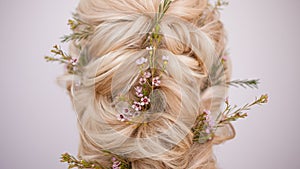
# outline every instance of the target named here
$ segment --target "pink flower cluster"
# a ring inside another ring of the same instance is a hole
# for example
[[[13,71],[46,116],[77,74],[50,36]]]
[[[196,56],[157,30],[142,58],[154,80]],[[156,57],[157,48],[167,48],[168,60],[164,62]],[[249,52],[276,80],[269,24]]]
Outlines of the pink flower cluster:
[[[134,86],[136,96],[141,99],[138,101],[134,101],[132,105],[132,109],[133,109],[136,111],[141,111],[144,105],[145,106],[146,106],[150,104],[150,100],[149,96],[146,96],[145,93],[147,85],[149,85],[149,87],[155,86],[154,87],[159,87],[161,82],[159,77],[152,77],[152,75],[149,71],[143,73],[142,77],[140,77],[139,82],[140,85],[135,87]],[[151,78],[151,82],[152,86],[151,86],[150,85],[149,81],[150,81]]]
[[[144,72],[141,69],[141,76],[139,79],[139,85],[138,85],[134,87],[134,91],[136,96],[139,100],[134,100],[128,108],[124,108],[117,116],[118,120],[123,121],[129,121],[133,118],[140,115],[140,111],[142,111],[148,109],[151,101],[149,95],[153,89],[160,86],[161,85],[161,81],[159,76],[154,76],[154,75],[153,71],[152,73],[148,71]],[[137,60],[136,59],[136,64],[142,67],[148,62],[147,58],[142,57]],[[165,65],[168,62],[169,58],[168,56],[162,56],[162,60],[163,60]],[[147,50],[151,50],[150,46]]]
[[[74,66],[76,66],[78,63],[78,59],[76,58],[72,58],[70,61],[70,63]]]
[[[122,113],[118,114],[117,118],[119,119],[117,120],[124,121],[128,119],[128,116],[127,116],[129,112],[129,109],[125,108],[126,109],[123,109]]]
[[[215,131],[213,131],[215,126],[215,122],[212,118],[211,113],[209,110],[204,110],[205,117],[205,121],[204,121],[206,125],[206,127],[205,132],[208,134],[210,134]]]
[[[143,57],[137,60],[136,61],[137,66],[138,65],[143,65],[141,64],[147,63],[148,59],[147,59]]]
[[[124,108],[121,113],[118,114],[117,117],[118,120],[123,122],[125,121],[129,121],[133,118],[140,115],[140,112],[136,111],[130,111],[132,110],[128,108]]]
[[[221,60],[222,62],[226,62],[229,58],[227,55],[223,55],[222,57],[221,55]]]
[[[112,164],[112,169],[121,169],[121,162],[119,161],[114,157],[112,158],[113,166]]]
[[[121,111],[117,116],[118,120],[122,121],[129,121],[133,118],[140,115],[140,111],[145,110],[149,106],[151,101],[148,95],[149,92],[150,94],[149,90],[152,90],[152,87],[159,87],[161,82],[159,77],[152,77],[152,74],[148,71],[143,73],[139,80],[139,85],[134,87],[136,97],[140,99],[139,100],[135,101],[131,104],[131,107],[125,108],[122,109],[122,113]]]
[[[145,87],[147,85],[148,79],[152,76],[150,72],[144,72],[143,76],[139,79],[139,84],[141,85],[134,87],[136,96],[141,99],[139,100],[141,101],[134,101],[132,105],[132,109],[136,110],[134,111],[138,111],[142,110],[142,107],[150,104],[150,98],[147,98],[149,97],[144,95],[145,93],[143,86]]]

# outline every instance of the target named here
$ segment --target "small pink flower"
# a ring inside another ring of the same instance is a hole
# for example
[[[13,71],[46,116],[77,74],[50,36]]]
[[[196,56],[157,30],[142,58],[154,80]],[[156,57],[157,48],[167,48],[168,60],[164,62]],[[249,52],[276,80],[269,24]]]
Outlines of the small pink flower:
[[[141,93],[143,89],[141,86],[137,86],[134,88],[136,92]]]
[[[144,75],[145,78],[150,78],[151,77],[151,73],[149,72],[145,72]]]
[[[162,60],[168,62],[169,60],[169,56],[167,56],[163,55],[162,58]]]
[[[114,157],[112,158],[113,166],[112,164],[112,169],[120,169],[121,162],[119,161]]]
[[[123,122],[128,119],[126,117],[124,114],[118,114],[117,117],[118,120]]]
[[[76,87],[80,87],[82,84],[83,83],[79,80],[78,80],[74,81],[75,88]]]
[[[137,111],[133,113],[133,117],[136,117],[140,115],[140,113],[141,112]]]
[[[132,108],[136,111],[140,111],[142,107],[141,108],[141,103],[135,101],[132,106]]]
[[[215,124],[215,122],[212,117],[211,114],[212,113],[208,110],[204,110],[205,117],[204,115],[205,119],[205,122],[208,126],[207,130],[206,128],[206,133],[209,133],[207,131],[209,130],[210,131],[214,128]]]
[[[151,46],[147,47],[146,46],[146,50],[150,51],[153,50],[153,47]]]
[[[121,163],[120,161],[116,161],[113,163],[113,167],[119,167]]]
[[[204,110],[205,115],[205,119],[208,124],[211,120],[211,112],[208,110]]]
[[[225,99],[225,103],[228,104],[229,104],[229,99],[228,95]]]
[[[211,114],[210,110],[204,110],[204,112],[206,115],[210,115]]]
[[[144,96],[142,93],[136,92],[136,96],[141,98],[142,97]]]
[[[143,97],[142,90],[144,89],[140,86],[136,86],[135,88],[136,94],[138,97]]]
[[[112,157],[112,162],[115,162],[116,160],[116,158],[114,157]]]
[[[147,62],[149,60],[143,57],[141,58],[137,60],[136,59],[136,64],[139,65],[141,65]]]
[[[78,63],[78,59],[74,58],[75,59],[71,59],[70,62],[73,66],[77,65]]]
[[[161,81],[160,81],[159,77],[156,77],[152,79],[152,85],[155,86],[160,86]]]
[[[215,121],[214,121],[211,119],[210,118],[209,124],[210,128],[213,128],[215,125]]]
[[[146,95],[145,97],[141,98],[141,103],[140,103],[142,106],[147,105],[150,103],[150,97],[149,99]]]
[[[227,61],[228,60],[228,56],[225,55],[220,58],[224,61]]]
[[[140,84],[142,85],[146,83],[147,82],[146,78],[142,77],[141,77],[139,81]]]
[[[128,108],[124,108],[126,109],[123,109],[123,114],[128,114],[129,113],[129,109]]]

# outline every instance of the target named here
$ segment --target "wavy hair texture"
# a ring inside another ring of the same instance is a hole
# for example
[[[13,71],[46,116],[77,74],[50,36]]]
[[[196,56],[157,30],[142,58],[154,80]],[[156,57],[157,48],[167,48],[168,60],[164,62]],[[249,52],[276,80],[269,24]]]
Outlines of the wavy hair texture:
[[[84,48],[80,54],[75,42],[71,45],[70,51],[73,56],[84,57],[88,62],[83,69],[83,74],[79,77],[69,78],[65,75],[73,104],[78,114],[78,120],[81,139],[78,156],[86,160],[95,161],[107,166],[111,166],[111,158],[101,151],[107,150],[115,154],[121,155],[129,159],[134,169],[216,169],[216,163],[212,147],[234,137],[235,133],[231,125],[218,129],[215,137],[210,141],[204,144],[193,142],[193,134],[191,130],[194,125],[197,116],[205,109],[209,109],[216,118],[226,94],[226,89],[224,85],[230,78],[230,65],[225,65],[222,70],[215,70],[215,63],[220,62],[220,56],[226,55],[225,47],[226,39],[222,23],[219,20],[219,13],[205,0],[174,0],[160,24],[163,38],[158,50],[158,55],[169,55],[169,62],[166,69],[169,74],[163,73],[160,90],[163,100],[166,104],[163,111],[150,114],[148,123],[142,124],[128,124],[117,120],[116,98],[120,93],[132,97],[132,88],[136,85],[139,71],[135,63],[136,59],[149,56],[145,48],[149,44],[145,44],[147,33],[151,32],[155,15],[158,11],[160,0],[81,0],[76,12],[80,19],[94,27],[94,33],[87,39],[80,42]],[[77,78],[81,79],[82,87],[76,87],[74,83]],[[162,60],[157,60],[158,68],[162,70]]]

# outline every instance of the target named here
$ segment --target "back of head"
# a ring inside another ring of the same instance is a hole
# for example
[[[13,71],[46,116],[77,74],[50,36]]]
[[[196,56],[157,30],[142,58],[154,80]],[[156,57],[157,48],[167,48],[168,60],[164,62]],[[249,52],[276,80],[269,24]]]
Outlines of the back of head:
[[[164,169],[168,168],[185,169],[212,169],[216,168],[215,161],[212,150],[212,146],[234,137],[234,132],[230,125],[222,127],[211,137],[200,138],[195,136],[198,116],[209,110],[215,119],[226,94],[226,88],[225,84],[230,78],[230,67],[229,62],[222,62],[221,57],[226,55],[225,46],[226,38],[224,34],[223,26],[219,19],[217,10],[205,0],[164,0],[81,0],[75,15],[81,24],[73,28],[74,33],[81,33],[88,30],[86,37],[72,41],[70,54],[77,57],[81,66],[78,74],[73,78],[63,77],[68,81],[67,85],[75,109],[78,114],[78,119],[81,141],[78,155],[83,159],[96,162],[107,167],[111,166],[111,158],[115,156],[121,157],[127,160],[133,169]]]

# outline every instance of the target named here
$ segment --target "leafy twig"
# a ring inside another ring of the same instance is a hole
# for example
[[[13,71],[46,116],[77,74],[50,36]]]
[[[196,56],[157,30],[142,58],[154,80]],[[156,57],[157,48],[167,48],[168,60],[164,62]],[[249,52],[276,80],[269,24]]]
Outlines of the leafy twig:
[[[214,126],[214,122],[210,114],[212,112],[205,110],[203,113],[198,116],[196,121],[197,121],[196,125],[193,127],[192,131],[194,134],[193,140],[200,143],[204,143],[213,138],[214,134],[215,127]]]
[[[244,105],[243,107],[239,108],[238,109],[236,105],[232,107],[229,103],[227,99],[226,98],[225,104],[226,102],[226,107],[224,111],[219,114],[215,121],[212,121],[209,111],[206,111],[199,115],[196,120],[196,124],[193,128],[192,131],[194,135],[194,141],[196,141],[200,143],[205,143],[213,138],[216,130],[224,125],[237,120],[243,118],[247,117],[247,113],[244,112],[248,110],[249,110],[255,105],[260,105],[268,102],[268,95],[263,95],[259,97],[261,98],[256,98],[252,103]]]
[[[119,162],[120,163],[119,168],[122,169],[131,169],[132,167],[131,168],[131,163],[129,161],[118,155],[116,155],[112,153],[111,152],[106,150],[102,150],[102,152],[107,154],[108,155],[112,156],[113,157],[112,160],[113,163]]]
[[[215,3],[214,8],[220,10],[224,8],[222,7],[229,5],[229,2],[224,0],[217,0]]]
[[[162,38],[162,36],[160,33],[160,23],[163,17],[169,8],[173,0],[162,0],[159,6],[159,10],[155,17],[155,20],[154,25],[152,29],[152,33],[150,33],[149,38],[146,40],[149,40],[150,45],[149,56],[150,54],[150,58],[149,60],[150,62],[151,72],[153,76],[155,73],[155,64],[156,54],[156,50],[159,46]],[[152,86],[152,93],[154,89]]]
[[[169,8],[171,3],[174,1],[172,0],[164,0],[163,3],[162,2],[159,6],[159,11],[156,18],[156,21],[159,23]]]
[[[91,162],[83,160],[80,160],[73,156],[67,153],[62,154],[61,157],[61,162],[69,163],[67,164],[69,165],[68,169],[71,169],[76,167],[79,169],[87,169],[85,168],[94,169],[112,169],[110,168],[117,169],[130,169],[132,168],[130,162],[127,161],[118,156],[114,155],[107,151],[103,151],[103,152],[113,156],[112,159],[112,167],[105,167],[100,164],[96,162]]]
[[[96,169],[109,169],[107,168],[106,168],[100,165],[95,162],[88,162],[84,160],[79,160],[73,156],[72,156],[67,153],[61,155],[61,160],[59,161],[63,162],[68,163],[69,167],[67,168],[70,169],[77,167],[79,169],[89,168]]]
[[[47,56],[43,57],[45,58],[47,62],[58,62],[64,64],[66,64],[66,67],[68,71],[68,73],[73,74],[75,74],[78,70],[78,60],[75,58],[73,58],[67,54],[62,50],[60,46],[56,45],[54,45],[52,51],[51,49],[51,54],[52,52],[54,56]],[[55,57],[58,56],[60,57]]]
[[[236,80],[228,82],[227,85],[233,86],[236,87],[242,86],[241,87],[245,88],[249,87],[250,88],[256,88],[256,89],[258,88],[259,80],[260,79],[254,79],[250,80]]]
[[[224,111],[220,114],[221,120],[217,119],[218,123],[218,127],[233,121],[239,120],[238,119],[247,117],[247,113],[245,113],[245,111],[250,110],[252,106],[257,105],[259,105],[264,104],[268,102],[268,95],[264,94],[266,95],[261,95],[260,98],[256,98],[253,102],[249,104],[245,104],[244,106],[240,108],[236,108],[236,106],[232,107],[230,106],[228,101],[224,102],[226,103],[226,107]]]
[[[68,42],[74,40],[80,41],[84,39],[87,39],[92,33],[90,31],[84,30],[85,31],[81,31],[73,33],[69,35],[65,35],[61,38],[62,40],[61,42],[63,43]]]
[[[73,19],[68,20],[68,24],[73,32],[72,34],[66,35],[61,38],[62,39],[62,43],[74,40],[79,41],[84,40],[82,39],[87,39],[89,36],[93,34],[93,26],[89,24],[82,21],[74,15]],[[83,25],[83,28],[78,30],[76,29]]]

